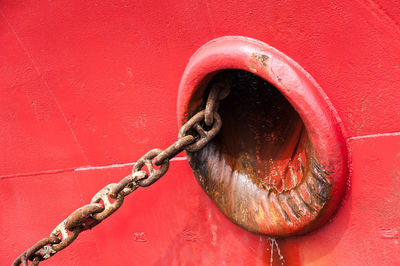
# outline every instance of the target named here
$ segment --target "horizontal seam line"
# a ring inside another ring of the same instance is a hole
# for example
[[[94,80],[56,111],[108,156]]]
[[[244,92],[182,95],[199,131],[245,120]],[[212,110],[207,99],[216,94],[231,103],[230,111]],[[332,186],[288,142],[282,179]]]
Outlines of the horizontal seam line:
[[[400,132],[394,132],[392,133],[382,133],[374,134],[359,136],[350,137],[347,139],[351,140],[362,139],[370,138],[381,137],[396,136],[400,136]]]
[[[132,165],[137,162],[130,162],[128,163],[112,164],[108,165],[98,166],[82,166],[74,168],[56,169],[47,170],[43,171],[27,173],[23,173],[6,175],[0,176],[0,180],[5,179],[11,179],[15,178],[33,176],[53,174],[68,172],[76,171],[80,171],[95,170],[115,168],[123,167]],[[372,138],[381,137],[396,136],[400,136],[400,132],[395,132],[391,133],[382,133],[374,134],[359,136],[349,137],[348,140],[352,140]],[[179,161],[186,160],[186,157],[175,157],[169,161]]]
[[[95,170],[108,169],[115,168],[119,168],[127,166],[132,166],[137,162],[130,162],[128,163],[112,164],[108,165],[98,166],[85,166],[75,167],[60,169],[54,169],[35,172],[14,174],[0,176],[0,180],[11,179],[22,177],[36,176],[41,175],[48,175],[62,173],[67,172],[84,171]],[[186,157],[175,157],[170,160],[170,162],[173,161],[182,161],[186,160]]]

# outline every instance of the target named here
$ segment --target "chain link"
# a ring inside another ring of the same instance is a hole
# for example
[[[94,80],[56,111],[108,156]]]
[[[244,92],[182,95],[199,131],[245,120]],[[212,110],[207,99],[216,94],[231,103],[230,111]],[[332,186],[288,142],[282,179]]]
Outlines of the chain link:
[[[191,131],[195,130],[200,137],[193,143],[185,147],[185,150],[189,152],[196,152],[201,149],[212,139],[217,135],[221,128],[222,122],[220,117],[217,112],[212,112],[214,121],[210,130],[206,130],[201,126],[200,122],[204,120],[205,115],[206,111],[202,110],[196,114],[185,124],[181,128],[178,135],[178,138],[182,138],[186,136],[186,134],[190,134]]]
[[[92,228],[108,217],[121,207],[125,197],[134,191],[139,187],[146,187],[151,185],[163,176],[167,171],[169,167],[169,161],[183,150],[190,152],[196,152],[201,149],[206,145],[217,135],[221,128],[222,122],[220,117],[217,112],[219,101],[228,96],[230,87],[230,83],[217,82],[211,89],[208,96],[205,109],[197,113],[182,126],[179,132],[177,141],[164,150],[158,149],[151,150],[138,160],[132,169],[132,173],[117,183],[113,183],[109,184],[95,194],[90,203],[82,207],[77,209],[73,212],[51,232],[50,237],[44,238],[25,251],[15,259],[12,265],[15,266],[22,264],[28,266],[28,261],[32,261],[31,265],[38,265],[40,261],[45,260],[49,258],[68,246],[76,239],[81,232]],[[146,167],[147,171],[141,169]]]

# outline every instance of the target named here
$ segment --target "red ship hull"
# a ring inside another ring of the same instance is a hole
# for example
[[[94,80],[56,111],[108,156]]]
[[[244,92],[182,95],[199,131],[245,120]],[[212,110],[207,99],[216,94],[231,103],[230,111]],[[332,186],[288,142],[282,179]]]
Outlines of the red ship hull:
[[[290,1],[286,2],[260,1],[166,1],[158,3],[127,1],[71,1],[25,2],[5,1],[0,2],[0,211],[0,265],[8,265],[23,251],[41,238],[48,236],[53,228],[75,209],[88,202],[99,189],[128,175],[134,162],[151,148],[165,148],[176,140],[178,130],[176,109],[179,83],[189,58],[203,44],[217,37],[234,35],[250,37],[269,44],[294,59],[320,84],[341,120],[350,152],[351,174],[341,206],[327,223],[317,230],[298,237],[276,239],[250,233],[232,223],[222,214],[199,186],[183,153],[171,161],[169,173],[151,187],[139,190],[126,199],[123,206],[111,217],[92,230],[82,233],[72,245],[42,264],[49,265],[385,265],[400,265],[400,88],[400,7],[395,1]]]

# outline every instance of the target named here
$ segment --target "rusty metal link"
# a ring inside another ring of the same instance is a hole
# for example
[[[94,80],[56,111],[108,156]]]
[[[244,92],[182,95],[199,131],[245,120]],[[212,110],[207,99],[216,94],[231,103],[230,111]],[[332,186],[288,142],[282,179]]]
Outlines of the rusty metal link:
[[[62,240],[57,237],[46,237],[36,243],[30,248],[23,253],[14,261],[12,265],[14,266],[19,265],[22,263],[22,265],[28,265],[28,260],[35,261],[37,264],[39,260],[47,259],[46,254],[40,253],[40,252],[37,254],[38,251],[43,248],[49,245],[54,244],[60,243],[61,241]]]
[[[104,206],[101,204],[88,204],[74,211],[66,220],[65,224],[65,228],[70,231],[73,231],[78,228],[82,230],[81,231],[85,230],[90,229],[99,223],[96,222],[98,221],[93,218],[94,213],[95,214],[101,212],[104,210]]]
[[[63,249],[69,245],[76,239],[80,232],[79,228],[72,230],[74,231],[69,231],[65,228],[65,224],[66,220],[65,220],[57,226],[52,232],[49,236],[57,237],[61,239],[61,242],[51,247],[51,252],[50,256]]]
[[[174,157],[195,141],[195,137],[192,136],[192,135],[188,135],[181,138],[169,147],[163,151],[154,158],[154,164],[158,166],[161,165],[164,161],[169,160]]]
[[[104,206],[104,210],[101,212],[94,214],[93,217],[95,219],[100,223],[103,220],[108,217],[118,209],[122,205],[124,198],[125,197],[121,194],[117,194],[115,200],[111,203],[110,199],[110,195],[111,191],[113,191],[117,185],[117,183],[111,183],[106,186],[97,193],[95,195],[91,200],[91,204],[103,202]]]
[[[94,195],[90,203],[74,211],[51,232],[50,237],[43,238],[16,258],[12,265],[15,266],[22,264],[27,266],[29,261],[34,265],[38,265],[40,261],[47,259],[71,244],[78,236],[81,232],[92,228],[108,217],[121,207],[125,197],[134,191],[139,187],[146,187],[151,185],[163,176],[167,171],[169,167],[169,161],[175,156],[182,151],[195,152],[201,149],[215,137],[221,129],[222,123],[221,119],[217,112],[219,101],[226,97],[229,93],[229,85],[219,82],[210,91],[206,104],[206,109],[197,113],[182,126],[179,132],[177,141],[164,150],[158,149],[151,150],[138,160],[132,169],[132,173],[116,183],[109,184]],[[145,165],[148,172],[141,170]]]
[[[60,243],[61,241],[62,240],[57,237],[47,237],[38,242],[28,250],[27,250],[26,254],[26,258],[31,259],[32,257],[33,256],[38,257],[38,255],[43,258],[45,259],[47,258],[46,253],[48,252],[41,252],[39,251],[46,248],[44,247],[48,247],[48,245],[52,245]],[[39,252],[39,254],[35,254],[37,253],[38,250]]]
[[[207,126],[211,126],[214,120],[214,118],[213,114],[217,111],[219,106],[219,102],[224,99],[229,95],[231,86],[232,78],[231,76],[225,74],[224,76],[224,80],[223,82],[221,81],[214,84],[209,93],[206,104],[204,121]]]
[[[145,166],[147,167],[149,174],[148,178],[138,181],[139,186],[144,187],[150,186],[152,184],[164,175],[167,171],[169,167],[169,160],[166,160],[162,162],[161,166],[157,169],[154,167],[153,163],[153,159],[157,156],[162,153],[162,149],[155,149],[151,150],[138,160],[134,166],[133,170],[134,172],[139,171]]]
[[[201,149],[210,141],[217,135],[221,128],[222,122],[220,117],[217,112],[213,112],[213,119],[214,121],[210,130],[204,129],[199,123],[204,120],[205,116],[205,109],[196,114],[183,125],[179,131],[178,138],[183,138],[185,135],[190,134],[189,132],[194,129],[198,133],[199,137],[193,144],[187,146],[184,150],[191,152],[196,152]]]
[[[137,189],[139,186],[137,183],[137,181],[144,179],[148,177],[148,174],[144,171],[138,171],[132,173],[123,179],[112,188],[109,194],[111,198],[116,199],[118,194],[122,193],[123,198],[124,197],[128,195]]]

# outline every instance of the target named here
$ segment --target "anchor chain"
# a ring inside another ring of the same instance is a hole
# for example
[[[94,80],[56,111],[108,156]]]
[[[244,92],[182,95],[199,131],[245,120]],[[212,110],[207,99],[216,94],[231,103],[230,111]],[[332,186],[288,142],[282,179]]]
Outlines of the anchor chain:
[[[120,208],[123,203],[125,197],[140,187],[146,187],[151,185],[163,176],[167,171],[169,167],[169,161],[183,150],[190,152],[197,152],[210,142],[220,131],[222,124],[221,118],[217,112],[220,100],[228,96],[230,89],[230,82],[219,82],[214,84],[209,93],[204,110],[199,111],[182,126],[179,132],[177,141],[164,150],[158,149],[153,149],[148,152],[136,162],[130,174],[117,183],[113,183],[109,184],[95,194],[90,203],[79,208],[73,212],[52,231],[49,237],[44,238],[25,251],[15,259],[12,265],[15,266],[22,264],[27,266],[30,260],[32,265],[38,265],[40,261],[46,260],[71,244],[78,236],[82,232],[92,228],[111,215]],[[141,170],[145,167],[147,170]]]

